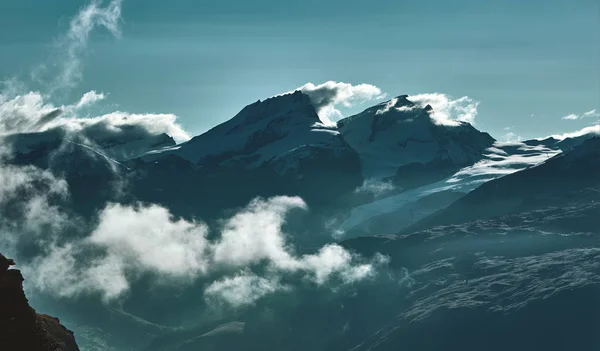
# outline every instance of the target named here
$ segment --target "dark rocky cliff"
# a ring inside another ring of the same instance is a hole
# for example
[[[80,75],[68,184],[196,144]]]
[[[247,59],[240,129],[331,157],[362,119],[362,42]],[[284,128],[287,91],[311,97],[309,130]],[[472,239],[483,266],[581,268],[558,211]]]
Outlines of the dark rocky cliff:
[[[37,313],[29,304],[24,292],[22,283],[24,279],[20,271],[8,268],[14,264],[13,260],[7,258],[0,254],[0,350],[13,351],[79,351],[72,332],[60,324],[59,319],[46,315]]]

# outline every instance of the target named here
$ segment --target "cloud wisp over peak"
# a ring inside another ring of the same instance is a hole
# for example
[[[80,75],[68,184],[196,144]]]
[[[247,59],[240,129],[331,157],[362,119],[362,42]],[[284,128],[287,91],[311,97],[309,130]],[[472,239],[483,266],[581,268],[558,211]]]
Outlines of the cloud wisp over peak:
[[[351,107],[357,104],[384,98],[386,95],[381,89],[374,85],[368,84],[362,84],[354,85],[349,83],[331,81],[316,85],[310,82],[302,86],[295,89],[301,91],[309,96],[314,106],[324,123],[329,125],[344,117],[337,106]]]
[[[88,106],[105,99],[105,94],[103,93],[99,93],[93,90],[84,94],[79,101],[75,106],[76,108],[80,108]]]
[[[600,135],[600,124],[596,124],[596,125],[589,126],[573,132],[567,132],[567,133],[551,135],[553,138],[561,140],[568,138],[574,138],[589,134],[593,134]]]
[[[456,125],[460,122],[467,122],[475,125],[475,119],[477,115],[479,102],[467,96],[456,99],[453,98],[448,95],[440,93],[425,93],[423,94],[410,95],[408,99],[422,108],[423,108],[429,105],[433,108],[432,118],[436,123],[444,125]]]

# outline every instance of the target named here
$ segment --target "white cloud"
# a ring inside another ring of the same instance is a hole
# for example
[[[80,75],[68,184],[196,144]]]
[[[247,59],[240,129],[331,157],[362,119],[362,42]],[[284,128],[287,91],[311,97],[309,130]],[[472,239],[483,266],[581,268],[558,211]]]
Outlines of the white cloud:
[[[195,276],[207,271],[209,263],[207,257],[208,244],[206,238],[208,230],[205,224],[185,221],[181,219],[177,220],[164,208],[156,205],[136,208],[117,204],[109,204],[100,214],[100,222],[89,238],[89,242],[106,250],[108,256],[117,257],[129,266],[141,266],[144,270],[148,270],[177,277],[190,276]]]
[[[588,134],[596,134],[600,135],[600,124],[596,124],[598,125],[589,126],[577,131],[560,134],[552,135],[553,138],[563,140],[561,139],[579,137]]]
[[[317,85],[310,82],[296,89],[301,91],[309,96],[319,115],[325,124],[329,124],[343,117],[342,113],[335,106],[352,107],[354,104],[384,98],[386,94],[382,92],[380,88],[370,84],[365,84],[353,85],[349,83],[330,81]]]
[[[561,119],[566,120],[575,120],[587,118],[598,118],[600,117],[600,113],[595,108],[591,110],[583,113],[579,115],[577,114],[570,114],[562,117]]]
[[[105,95],[102,93],[98,93],[95,91],[89,91],[82,96],[79,102],[75,105],[77,108],[81,108],[92,104],[98,101],[105,99]]]
[[[188,133],[176,122],[177,118],[174,114],[137,114],[119,111],[92,117],[81,117],[76,114],[78,108],[102,99],[104,95],[92,91],[87,93],[75,104],[71,105],[55,106],[45,101],[41,93],[33,92],[12,97],[0,94],[0,136],[17,133],[34,132],[40,132],[55,128],[61,128],[69,132],[81,133],[92,140],[101,140],[108,137],[116,137],[133,138],[164,133],[168,134],[178,141],[185,141],[190,139]]]
[[[580,116],[573,114],[568,114],[570,115],[563,116],[562,119],[565,120],[575,120],[579,118]]]
[[[68,197],[68,185],[64,180],[56,177],[48,171],[32,166],[17,166],[6,164],[4,160],[5,155],[0,153],[0,247],[13,256],[18,257],[14,251],[14,246],[21,238],[35,236],[41,240],[52,240],[54,234],[72,225],[75,220],[71,221],[68,217],[59,207],[52,205],[52,199],[61,200]]]
[[[46,240],[52,240],[53,234],[71,225],[69,218],[60,208],[52,205],[53,200],[64,200],[69,196],[68,185],[66,181],[54,175],[49,170],[43,170],[31,165],[22,166],[10,164],[8,160],[12,157],[12,146],[3,138],[4,130],[12,128],[20,128],[27,124],[17,119],[11,119],[10,100],[7,104],[4,96],[0,94],[0,248],[12,256],[17,258],[14,247],[20,239],[29,237],[33,235]],[[29,112],[26,107],[13,111],[17,114]]]
[[[504,135],[504,141],[507,142],[518,142],[522,141],[522,137],[520,136],[519,136],[513,132],[509,132]]]
[[[386,103],[385,104],[383,108],[377,110],[376,113],[378,115],[384,114],[388,112],[393,108],[398,111],[400,112],[404,112],[411,111],[418,107],[419,106],[406,106],[404,105],[399,107],[395,107],[398,102],[399,99],[397,97],[390,100]]]
[[[288,211],[295,208],[306,209],[306,204],[299,197],[275,197],[267,201],[260,199],[253,200],[246,208],[235,215],[226,222],[221,233],[221,238],[216,244],[214,248],[215,259],[216,263],[234,266],[243,266],[264,260],[268,260],[278,267],[288,267],[293,265],[293,258],[285,246],[285,237],[281,231],[281,227]]]
[[[209,300],[213,300],[217,302],[224,302],[234,307],[238,307],[246,305],[250,305],[266,295],[280,291],[285,291],[290,290],[290,287],[282,285],[277,278],[267,279],[245,270],[234,276],[221,279],[210,284],[205,290],[205,295]]]
[[[82,79],[82,63],[81,56],[88,46],[89,36],[92,31],[98,27],[107,29],[113,36],[120,37],[119,23],[121,19],[121,0],[113,0],[104,7],[101,7],[101,0],[93,0],[88,5],[81,9],[77,15],[71,20],[69,29],[65,36],[59,39],[57,44],[59,50],[61,50],[60,65],[60,71],[54,83],[53,89],[69,88],[74,86]]]
[[[67,297],[90,293],[100,293],[106,302],[121,296],[130,289],[131,281],[140,273],[153,273],[161,277],[187,281],[204,274],[209,270],[210,258],[206,236],[208,229],[205,224],[174,219],[166,209],[156,205],[132,207],[115,204],[109,204],[99,215],[99,223],[90,236],[84,239],[72,241],[62,246],[50,245],[47,254],[36,259],[27,269],[35,288],[58,296]]]
[[[46,104],[41,94],[32,92],[24,95],[20,95],[13,97],[6,95],[0,94],[0,136],[14,133],[33,132],[38,131],[40,123],[44,123],[44,116],[47,116],[58,109],[50,104]]]
[[[436,123],[444,125],[457,125],[457,122],[466,122],[474,124],[479,102],[476,101],[467,96],[456,99],[454,99],[445,94],[439,93],[427,93],[423,94],[412,95],[407,98],[409,100],[423,108],[429,104],[433,109],[431,116]]]
[[[327,245],[320,249],[316,254],[306,255],[298,262],[300,266],[314,276],[314,281],[318,284],[323,284],[334,274],[340,272],[343,274],[348,272],[351,267],[350,263],[352,260],[350,253],[338,245]]]
[[[130,134],[142,136],[146,134],[151,135],[157,135],[165,132],[179,142],[189,140],[190,136],[176,121],[177,117],[172,114],[137,114],[117,111],[115,112],[95,117],[85,118],[74,117],[57,120],[53,123],[48,125],[49,128],[56,127],[62,127],[70,131],[77,132],[82,132],[87,136],[93,139],[100,139],[104,137]]]
[[[395,186],[390,182],[386,182],[374,179],[366,179],[361,186],[355,189],[355,193],[370,193],[376,196],[379,196],[390,192],[394,190]]]
[[[61,296],[72,296],[84,293],[99,293],[106,301],[118,298],[129,290],[133,281],[143,273],[151,273],[163,279],[178,279],[182,282],[190,282],[199,277],[221,275],[206,291],[206,299],[219,299],[235,306],[244,303],[251,303],[266,294],[289,289],[279,284],[280,279],[290,276],[300,276],[317,285],[323,285],[336,277],[343,284],[350,284],[369,277],[375,273],[375,267],[383,262],[378,258],[371,262],[365,261],[335,244],[327,245],[314,254],[297,256],[286,242],[286,235],[281,228],[288,212],[295,208],[306,208],[305,203],[300,198],[280,196],[266,200],[258,199],[224,222],[218,239],[208,240],[208,229],[205,224],[176,219],[165,208],[155,205],[131,207],[115,204],[108,205],[99,215],[98,225],[89,237],[62,246],[50,245],[46,256],[38,259],[28,268],[35,288]],[[255,276],[250,269],[263,263],[267,265],[268,277]],[[226,275],[233,270],[239,272],[233,276]],[[92,256],[83,252],[95,252]],[[51,273],[52,279],[45,278]]]
[[[24,192],[35,191],[36,184],[44,188],[44,193],[51,195],[55,194],[66,195],[67,191],[67,183],[63,180],[57,179],[50,172],[31,166],[25,166],[21,167],[0,163],[0,205],[14,197],[22,196]]]
[[[124,273],[124,262],[117,256],[107,256],[99,260],[91,260],[84,268],[81,256],[85,257],[84,246],[79,241],[61,246],[51,245],[47,251],[47,255],[38,257],[31,263],[21,267],[33,287],[59,297],[71,297],[87,293],[96,293],[100,290],[104,300],[109,301],[120,296],[129,289],[130,285]]]

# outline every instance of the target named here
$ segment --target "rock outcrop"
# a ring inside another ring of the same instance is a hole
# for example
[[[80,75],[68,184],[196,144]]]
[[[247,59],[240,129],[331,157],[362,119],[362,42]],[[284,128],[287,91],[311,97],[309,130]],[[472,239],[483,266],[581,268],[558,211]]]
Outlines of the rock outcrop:
[[[24,279],[20,271],[8,268],[16,263],[0,254],[0,350],[13,351],[79,351],[72,332],[61,325],[59,320],[50,316],[37,313],[29,304],[24,292],[22,283]]]

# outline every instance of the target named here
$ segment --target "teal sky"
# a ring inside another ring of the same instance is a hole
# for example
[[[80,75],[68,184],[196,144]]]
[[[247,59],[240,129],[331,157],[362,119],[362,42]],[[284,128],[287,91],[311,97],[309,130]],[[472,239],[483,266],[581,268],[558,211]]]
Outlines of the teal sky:
[[[562,120],[562,116],[600,109],[600,6],[597,0],[455,0],[406,1],[402,0],[284,1],[124,0],[122,11],[122,37],[116,40],[100,30],[94,34],[84,58],[84,79],[66,98],[76,101],[83,92],[94,90],[110,94],[104,105],[107,110],[121,109],[131,112],[175,113],[187,130],[196,135],[233,116],[245,105],[311,82],[318,84],[328,80],[375,84],[390,96],[437,92],[459,97],[466,95],[480,102],[475,126],[502,140],[508,126],[518,135],[527,138],[577,130],[594,123],[594,119]],[[68,28],[69,20],[86,1],[0,0],[0,77],[25,77],[50,54],[52,41]],[[368,107],[368,103],[341,111],[348,115]]]

